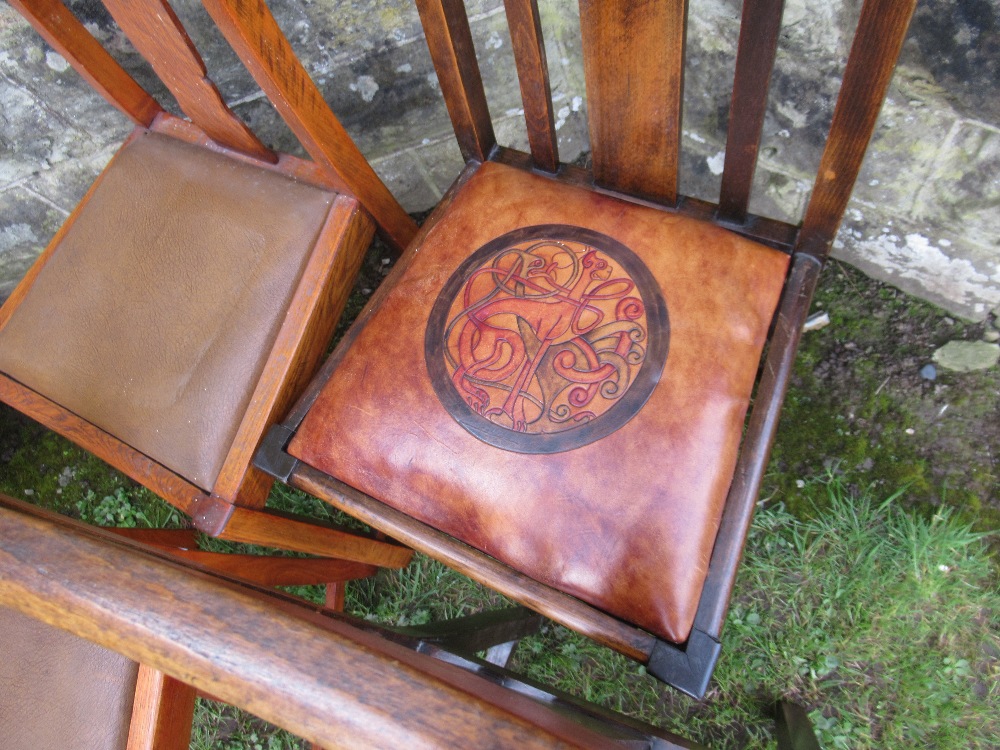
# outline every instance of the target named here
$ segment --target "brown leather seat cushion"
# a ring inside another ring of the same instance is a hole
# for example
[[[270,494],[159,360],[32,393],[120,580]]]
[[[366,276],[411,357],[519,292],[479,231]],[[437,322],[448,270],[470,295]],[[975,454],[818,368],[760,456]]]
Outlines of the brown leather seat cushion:
[[[118,750],[126,747],[134,697],[138,665],[123,656],[26,616],[15,610],[0,605],[0,747],[12,750],[66,750],[73,748],[92,750]]]
[[[698,221],[635,205],[487,162],[464,187],[334,373],[290,445],[291,454],[535,578],[671,640],[683,643],[690,630],[734,465],[760,354],[783,284],[788,256]]]
[[[250,399],[307,258],[326,217],[334,195],[283,176],[171,138],[148,133],[126,146],[105,170],[95,191],[40,273],[29,294],[0,333],[0,370],[207,490],[212,488]]]

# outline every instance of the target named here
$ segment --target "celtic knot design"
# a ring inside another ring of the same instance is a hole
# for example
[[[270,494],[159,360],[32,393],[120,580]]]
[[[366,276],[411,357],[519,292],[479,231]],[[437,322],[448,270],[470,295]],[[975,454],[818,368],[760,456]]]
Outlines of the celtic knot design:
[[[630,418],[627,408],[596,432],[584,432],[568,440],[559,436],[602,421],[638,383],[642,392],[631,399],[632,407],[643,405],[662,368],[666,352],[666,311],[659,290],[646,268],[632,252],[607,236],[580,228],[553,225],[526,228],[494,240],[475,253],[451,279],[435,305],[427,331],[426,346],[434,387],[452,413],[467,429],[488,442],[524,452],[564,450],[596,439]],[[654,363],[648,367],[652,335]]]

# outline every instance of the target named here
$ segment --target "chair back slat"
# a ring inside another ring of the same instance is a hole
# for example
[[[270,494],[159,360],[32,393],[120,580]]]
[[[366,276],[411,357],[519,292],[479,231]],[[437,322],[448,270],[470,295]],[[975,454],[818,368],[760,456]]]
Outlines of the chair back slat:
[[[38,33],[58,52],[62,55],[87,82],[116,108],[138,125],[149,126],[162,109],[152,96],[136,83],[60,0],[10,0],[11,5],[28,20]]]
[[[504,0],[521,92],[531,154],[536,166],[550,172],[557,172],[559,163],[558,149],[548,70],[538,8],[536,0]]]
[[[184,113],[213,140],[223,146],[272,162],[277,160],[276,155],[261,143],[242,121],[235,116],[226,104],[216,86],[207,76],[207,71],[201,58],[173,10],[166,0],[105,0],[105,6],[132,43],[149,62],[158,76],[173,94]]]
[[[686,0],[580,0],[580,9],[589,122],[594,176],[599,185],[637,196],[669,204],[677,201],[678,157],[680,138],[686,10]]]
[[[325,101],[323,96],[300,61],[263,0],[204,0],[203,4],[224,36],[310,156],[362,202],[373,217],[385,239],[398,248],[406,247],[416,232],[416,225],[375,172]]]
[[[416,3],[432,59],[463,158],[484,161],[488,158],[496,143],[481,76],[476,56],[467,14],[463,0],[417,0]]]
[[[797,250],[824,259],[828,254],[846,208],[866,150],[874,129],[917,0],[865,0],[835,109],[830,131],[811,196],[797,241]]]
[[[741,224],[746,218],[767,103],[769,84],[776,53],[784,0],[746,0],[743,10],[730,111],[727,142],[718,213],[720,219]]]

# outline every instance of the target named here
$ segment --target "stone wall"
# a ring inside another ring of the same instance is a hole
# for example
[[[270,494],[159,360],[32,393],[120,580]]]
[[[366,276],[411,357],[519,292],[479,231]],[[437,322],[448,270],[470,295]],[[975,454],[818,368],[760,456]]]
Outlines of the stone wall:
[[[983,319],[1000,304],[1000,0],[921,0],[894,83],[836,247],[835,256],[967,318]],[[426,209],[438,199],[462,166],[413,6],[409,0],[271,0],[278,19],[343,122],[408,210]],[[5,3],[0,10],[0,293],[3,298],[71,209],[129,128],[123,117],[92,94],[60,57],[47,48]],[[753,211],[797,221],[807,199],[860,3],[855,0],[836,5],[816,0],[787,0],[781,50],[773,82]],[[684,121],[682,191],[716,201],[740,9],[738,0],[691,0]],[[563,161],[571,161],[587,148],[585,84],[580,66],[579,24],[574,0],[541,0]],[[523,149],[526,136],[501,0],[467,0],[499,141]],[[175,0],[175,6],[204,55],[210,72],[236,110],[268,141],[287,151],[298,147],[194,0]],[[133,74],[159,96],[164,92],[94,0],[74,0],[71,4]]]

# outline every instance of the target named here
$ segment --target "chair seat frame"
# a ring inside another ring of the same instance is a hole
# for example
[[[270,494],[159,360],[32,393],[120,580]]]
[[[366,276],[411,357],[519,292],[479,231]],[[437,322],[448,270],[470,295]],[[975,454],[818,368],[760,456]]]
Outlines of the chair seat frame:
[[[311,157],[311,161],[271,151],[226,106],[182,25],[166,0],[108,0],[105,4],[115,20],[168,86],[190,121],[168,113],[114,59],[60,0],[12,0],[13,7],[101,94],[136,126],[123,148],[140,133],[153,131],[337,194],[301,276],[262,373],[213,487],[200,487],[114,436],[10,377],[0,374],[0,400],[75,442],[191,516],[195,528],[211,536],[367,564],[401,566],[409,560],[409,551],[377,540],[364,540],[336,526],[265,509],[272,479],[252,467],[252,457],[264,432],[293,403],[325,352],[371,238],[376,229],[392,246],[406,246],[417,227],[383,184],[328,107],[265,4],[212,0],[204,3],[209,15]],[[0,327],[29,292],[34,279],[98,187],[98,179],[0,311]]]
[[[665,147],[667,167],[653,169],[657,190],[644,189],[646,165],[630,162],[619,171],[615,161],[625,159],[620,150],[606,147],[601,128],[616,120],[654,115],[648,110],[621,114],[618,109],[633,105],[614,100],[614,86],[587,69],[594,167],[592,172],[560,164],[553,154],[554,130],[537,8],[531,0],[507,2],[529,133],[530,155],[496,145],[462,0],[418,0],[418,6],[441,85],[467,166],[288,417],[270,432],[256,459],[258,467],[287,483],[327,501],[352,516],[565,625],[646,664],[650,674],[697,698],[704,696],[719,653],[722,630],[738,566],[766,468],[803,327],[822,266],[826,260],[875,125],[915,3],[911,0],[865,0],[814,188],[801,226],[750,215],[747,209],[783,9],[781,0],[748,0],[744,6],[733,99],[729,138],[720,201],[717,205],[676,194],[676,153],[679,140],[679,82],[672,82],[676,105],[669,117],[678,142]],[[791,255],[791,262],[762,365],[733,480],[729,490],[691,634],[685,644],[670,643],[541,584],[474,549],[295,459],[285,451],[299,424],[365,323],[373,316],[431,228],[446,215],[450,203],[485,160],[532,171],[560,183],[708,221]],[[606,39],[605,13],[616,14],[630,3],[587,0],[581,4],[585,39],[597,37],[599,44],[624,44],[628,38]],[[654,5],[678,29],[672,39],[654,41],[670,50],[683,52],[685,0],[665,0]],[[630,24],[610,23],[619,32]]]

